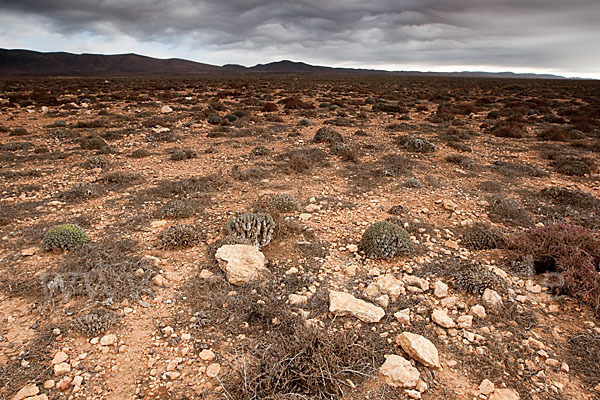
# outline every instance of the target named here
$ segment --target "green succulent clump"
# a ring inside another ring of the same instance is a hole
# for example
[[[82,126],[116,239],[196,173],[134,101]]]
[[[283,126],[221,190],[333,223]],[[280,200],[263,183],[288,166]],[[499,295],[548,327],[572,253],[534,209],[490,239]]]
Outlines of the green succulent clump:
[[[227,222],[225,229],[230,237],[239,243],[245,243],[249,242],[257,246],[267,246],[271,241],[276,225],[272,217],[264,214],[243,213]]]
[[[44,236],[42,244],[44,249],[49,250],[66,250],[80,244],[88,243],[90,240],[84,231],[79,226],[72,224],[63,224],[52,227]]]
[[[365,252],[367,257],[376,259],[391,258],[398,254],[411,252],[413,248],[413,244],[409,237],[408,233],[402,228],[390,222],[381,221],[374,223],[368,227],[364,233],[360,242],[360,249]]]

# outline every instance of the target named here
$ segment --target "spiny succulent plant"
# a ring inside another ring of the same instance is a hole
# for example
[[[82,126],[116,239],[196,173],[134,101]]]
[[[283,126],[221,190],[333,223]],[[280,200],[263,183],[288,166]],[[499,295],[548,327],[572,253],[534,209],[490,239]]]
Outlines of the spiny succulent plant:
[[[227,222],[225,229],[228,235],[232,238],[242,243],[249,241],[255,245],[259,246],[267,246],[271,241],[276,225],[273,219],[270,215],[249,213],[243,213]]]
[[[101,335],[109,329],[113,324],[115,320],[115,315],[113,312],[99,308],[93,309],[86,313],[77,316],[74,320],[74,326],[81,332],[87,336],[93,337]]]
[[[402,228],[395,224],[385,221],[381,221],[371,224],[365,231],[360,242],[360,249],[365,252],[367,257],[376,259],[391,258],[398,254],[411,252],[414,248],[407,232]]]
[[[323,127],[318,129],[313,139],[315,143],[320,143],[324,142],[331,143],[344,142],[344,139],[342,135],[331,127]]]
[[[66,250],[80,244],[88,243],[90,241],[87,235],[79,226],[72,224],[61,224],[53,227],[47,232],[42,241],[43,248],[47,250]]]
[[[498,249],[506,247],[507,242],[503,233],[489,225],[481,223],[477,223],[470,228],[468,232],[464,236],[463,242],[469,249],[476,250],[481,250]]]
[[[457,288],[468,292],[474,295],[482,295],[487,288],[491,289],[501,293],[506,293],[506,281],[498,275],[486,267],[476,263],[467,263],[453,273],[454,283]]]
[[[281,193],[268,196],[267,204],[270,209],[274,209],[281,212],[292,212],[297,210],[300,208],[300,204],[297,198],[290,194],[286,193]]]

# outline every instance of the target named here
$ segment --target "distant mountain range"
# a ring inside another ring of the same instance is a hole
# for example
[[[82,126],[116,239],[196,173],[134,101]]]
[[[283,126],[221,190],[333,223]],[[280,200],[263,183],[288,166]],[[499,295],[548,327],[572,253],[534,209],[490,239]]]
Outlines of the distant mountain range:
[[[230,64],[222,66],[218,66],[181,59],[160,59],[134,54],[106,55],[98,54],[77,54],[62,52],[50,52],[46,53],[26,50],[18,50],[0,49],[0,76],[142,76],[218,74],[374,74],[453,77],[533,78],[548,79],[566,79],[560,76],[547,74],[520,74],[509,72],[492,73],[486,72],[454,72],[448,73],[440,72],[390,71],[367,69],[337,68],[322,66],[315,66],[300,62],[295,62],[287,60],[257,65],[250,67]]]

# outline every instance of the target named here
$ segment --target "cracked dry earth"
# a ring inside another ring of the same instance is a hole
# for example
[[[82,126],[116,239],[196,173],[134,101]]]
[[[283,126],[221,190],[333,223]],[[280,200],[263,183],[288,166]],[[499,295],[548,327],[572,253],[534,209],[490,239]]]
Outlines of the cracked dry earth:
[[[599,214],[600,88],[598,82],[574,81],[445,79],[372,76],[254,76],[245,78],[218,76],[193,78],[67,79],[3,79],[0,84],[0,399],[481,399],[595,399],[600,397],[600,327],[596,312],[600,262]],[[73,223],[88,235],[90,242],[48,251],[41,241],[52,226]],[[263,215],[261,227],[228,226],[241,212]],[[369,225],[387,220],[377,242],[360,241]],[[588,262],[585,274],[578,270],[582,254]]]

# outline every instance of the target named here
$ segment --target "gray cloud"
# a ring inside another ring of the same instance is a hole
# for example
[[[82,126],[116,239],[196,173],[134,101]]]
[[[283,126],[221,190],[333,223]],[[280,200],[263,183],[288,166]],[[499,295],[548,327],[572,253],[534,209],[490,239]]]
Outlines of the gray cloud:
[[[322,64],[403,69],[457,69],[472,68],[498,70],[533,70],[592,76],[600,75],[600,24],[600,3],[596,0],[531,0],[527,1],[505,0],[263,0],[49,0],[41,2],[34,0],[0,1],[0,47],[13,48],[27,46],[43,50],[65,50],[83,52],[139,52],[161,57],[179,56],[204,62],[252,64],[286,58]]]

